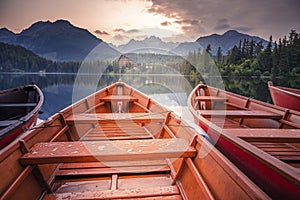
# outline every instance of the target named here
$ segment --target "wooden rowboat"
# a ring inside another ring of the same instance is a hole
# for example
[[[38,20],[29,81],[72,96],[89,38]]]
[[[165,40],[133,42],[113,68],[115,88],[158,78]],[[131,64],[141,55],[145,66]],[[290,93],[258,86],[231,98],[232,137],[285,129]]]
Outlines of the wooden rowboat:
[[[270,80],[268,83],[269,90],[274,104],[282,107],[298,111],[300,111],[300,89],[289,88],[285,87],[277,86],[273,86],[273,84]]]
[[[194,117],[195,122],[203,128],[215,143],[216,147],[230,159],[242,171],[268,194],[273,198],[278,199],[300,199],[300,113],[295,111],[285,109],[255,100],[212,87],[200,83],[191,93],[188,100],[188,106]]]
[[[42,106],[44,98],[41,90],[35,85],[27,85],[16,88],[0,91],[0,149],[4,148],[7,145],[26,130],[36,124],[38,118],[38,114]]]
[[[54,115],[44,122],[25,134],[20,141],[16,141],[0,151],[0,168],[1,172],[10,170],[10,173],[1,173],[0,191],[1,199],[119,199],[127,198],[132,199],[269,199],[269,197],[224,156],[187,124],[172,112],[138,91],[121,82],[117,82],[85,98]]]

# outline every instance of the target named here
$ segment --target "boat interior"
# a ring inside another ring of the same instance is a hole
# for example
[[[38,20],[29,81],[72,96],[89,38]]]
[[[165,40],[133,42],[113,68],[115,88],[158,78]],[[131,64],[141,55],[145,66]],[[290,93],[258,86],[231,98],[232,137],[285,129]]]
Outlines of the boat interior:
[[[197,113],[210,122],[221,128],[223,133],[235,136],[247,142],[282,161],[288,164],[296,169],[300,169],[300,112],[286,109],[235,94],[227,92],[226,91],[200,84],[192,95],[194,100],[192,107],[197,111]]]
[[[26,86],[23,88],[19,88],[11,90],[4,91],[0,93],[0,130],[10,125],[15,123],[19,119],[23,117],[30,112],[36,107],[38,100],[38,95],[35,90],[35,88],[32,84],[32,86]]]
[[[0,159],[0,171],[10,171],[10,173],[1,173],[0,193],[3,199],[122,199],[268,199],[269,197],[225,157],[181,119],[173,113],[145,95],[121,82],[118,82],[90,96],[85,98],[54,115],[44,122],[25,134],[18,140],[1,150]]]

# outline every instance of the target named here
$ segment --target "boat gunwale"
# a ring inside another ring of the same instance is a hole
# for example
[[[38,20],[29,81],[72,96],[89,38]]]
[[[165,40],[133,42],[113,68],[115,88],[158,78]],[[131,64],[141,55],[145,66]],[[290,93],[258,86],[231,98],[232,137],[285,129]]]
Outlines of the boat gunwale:
[[[278,91],[282,93],[288,94],[295,97],[300,98],[300,89],[295,88],[291,88],[280,86],[274,86],[272,82],[270,81],[269,80],[268,85],[269,89]],[[295,91],[296,93],[293,92]]]

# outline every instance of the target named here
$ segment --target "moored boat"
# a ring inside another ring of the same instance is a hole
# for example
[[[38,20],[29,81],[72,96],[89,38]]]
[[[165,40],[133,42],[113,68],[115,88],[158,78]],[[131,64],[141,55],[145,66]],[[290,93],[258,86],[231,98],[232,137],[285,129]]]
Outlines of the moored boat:
[[[272,82],[270,80],[268,83],[269,90],[272,98],[273,103],[276,105],[286,108],[298,111],[300,112],[300,89],[291,88],[279,86],[274,86]]]
[[[117,82],[77,102],[51,117],[24,135],[19,141],[15,141],[0,151],[0,171],[8,171],[7,166],[12,169],[10,173],[1,173],[0,192],[2,199],[122,199],[262,199],[270,198],[223,155],[186,123],[175,114],[152,99],[122,82]]]
[[[42,91],[36,85],[32,84],[33,85],[27,85],[16,88],[9,89],[0,91],[0,149],[4,148],[7,145],[17,137],[32,126],[36,125],[38,117],[38,114],[41,109],[44,99]]]
[[[206,131],[213,141],[218,149],[232,161],[242,171],[268,194],[273,198],[278,199],[300,199],[300,117],[299,112],[289,110],[229,92],[200,83],[191,93],[188,99],[188,106],[193,116],[196,123]]]

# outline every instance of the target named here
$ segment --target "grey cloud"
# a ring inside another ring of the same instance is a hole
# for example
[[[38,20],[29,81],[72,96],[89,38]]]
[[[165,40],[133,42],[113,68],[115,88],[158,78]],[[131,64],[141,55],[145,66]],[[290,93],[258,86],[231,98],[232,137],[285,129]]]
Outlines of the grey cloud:
[[[94,32],[99,35],[111,35],[105,31],[97,30],[94,31]]]
[[[112,30],[115,32],[125,32],[125,30],[121,28],[117,28],[117,29]]]
[[[141,32],[137,29],[133,29],[127,30],[120,28],[115,29],[113,30],[114,32],[125,33],[131,34],[133,33],[137,33]]]
[[[265,1],[257,0],[207,0],[191,0],[187,1],[181,0],[152,0],[152,5],[147,11],[154,14],[159,14],[169,18],[175,22],[182,26],[182,31],[189,31],[189,34],[199,35],[202,34],[210,34],[216,31],[224,31],[221,29],[233,28],[235,27],[242,31],[250,31],[249,34],[253,34],[268,38],[270,34],[277,35],[283,35],[289,32],[291,28],[298,30],[300,29],[299,16],[300,18],[300,1],[294,0],[263,0]],[[189,28],[185,27],[191,19],[196,21],[190,26],[194,26],[194,31]],[[197,32],[201,30],[204,32]],[[200,23],[196,23],[197,20]]]
[[[168,26],[172,24],[171,22],[166,21],[159,24],[163,25],[161,26]]]

